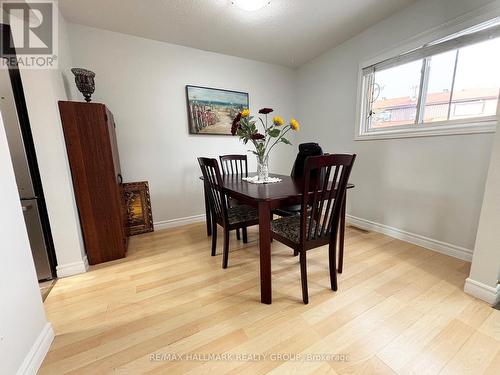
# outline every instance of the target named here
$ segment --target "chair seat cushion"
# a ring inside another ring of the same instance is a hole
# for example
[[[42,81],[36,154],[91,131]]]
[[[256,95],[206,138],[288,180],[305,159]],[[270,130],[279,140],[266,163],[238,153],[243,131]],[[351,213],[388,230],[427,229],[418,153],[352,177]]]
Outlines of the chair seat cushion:
[[[300,238],[300,223],[301,215],[295,215],[293,216],[288,216],[275,220],[271,221],[271,230],[278,235],[287,239],[295,243],[299,244]],[[309,226],[309,220],[306,220],[306,227],[307,225],[306,231],[307,233]],[[313,226],[312,230],[314,231],[317,224],[313,221]]]
[[[275,214],[283,217],[287,216],[300,215],[301,209],[301,205],[294,205],[292,206],[288,206],[284,208],[277,209],[272,212]]]
[[[230,225],[241,224],[258,220],[258,211],[254,208],[250,206],[246,205],[236,205],[238,206],[228,207],[228,217]]]
[[[229,198],[228,201],[229,207],[233,207],[236,206],[244,204],[242,203],[237,200],[233,198]]]

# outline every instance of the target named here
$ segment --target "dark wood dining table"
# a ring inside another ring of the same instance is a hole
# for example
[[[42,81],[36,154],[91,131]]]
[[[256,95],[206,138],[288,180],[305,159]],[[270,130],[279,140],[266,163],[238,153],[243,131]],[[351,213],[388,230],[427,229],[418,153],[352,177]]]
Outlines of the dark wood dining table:
[[[273,174],[269,177],[279,177],[282,181],[277,183],[259,184],[255,184],[242,180],[242,175],[223,175],[223,187],[224,191],[228,196],[241,202],[257,208],[259,217],[259,235],[261,302],[265,304],[272,304],[271,263],[271,232],[270,225],[272,218],[272,211],[301,203],[303,184],[302,179],[293,179],[292,177],[284,175]],[[342,206],[339,235],[339,254],[343,254],[345,226],[345,197]],[[211,236],[211,223],[212,219],[209,206],[206,191],[205,194],[205,201],[207,228],[207,235]],[[348,184],[348,189],[354,188],[354,184]],[[256,174],[249,173],[250,178]],[[342,259],[339,259],[339,264],[342,264]],[[338,272],[343,272],[340,268]]]

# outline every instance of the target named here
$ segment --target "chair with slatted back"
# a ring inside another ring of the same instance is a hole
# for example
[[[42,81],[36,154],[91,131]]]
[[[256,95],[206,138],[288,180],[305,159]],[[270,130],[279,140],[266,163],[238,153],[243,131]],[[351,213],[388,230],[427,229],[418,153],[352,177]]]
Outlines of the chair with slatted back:
[[[223,155],[219,157],[222,168],[223,175],[240,175],[243,177],[248,177],[248,170],[247,155]]]
[[[295,179],[302,178],[304,173],[306,159],[311,156],[315,156],[324,155],[323,151],[321,147],[318,143],[308,142],[310,143],[305,143],[299,144],[299,150],[292,168],[291,177]],[[284,216],[299,215],[301,207],[300,204],[280,208],[275,210],[274,213],[280,216]]]
[[[248,166],[247,155],[232,154],[230,155],[223,155],[219,156],[223,176],[224,175],[234,175],[244,177],[248,177]],[[243,240],[243,244],[248,242],[247,228],[242,228]],[[240,205],[240,202],[231,198],[229,200],[229,206],[233,206]],[[238,228],[236,231],[237,239],[240,240],[240,232]]]
[[[232,207],[228,206],[227,197],[222,188],[222,178],[217,160],[208,158],[197,158],[204,178],[205,190],[208,195],[208,199],[212,217],[212,256],[216,256],[217,232],[217,224],[223,228],[224,232],[223,260],[222,264],[223,268],[227,268],[229,251],[229,231],[244,228],[258,224],[258,213],[255,208],[245,205],[239,205]]]
[[[339,224],[343,199],[346,193],[347,184],[356,155],[335,154],[331,155],[315,156],[307,158],[304,173],[301,208],[300,215],[283,217],[271,222],[271,230],[273,238],[299,252],[301,273],[303,301],[307,305],[308,299],[306,256],[306,251],[329,244],[329,261],[331,289],[337,291],[336,249]]]

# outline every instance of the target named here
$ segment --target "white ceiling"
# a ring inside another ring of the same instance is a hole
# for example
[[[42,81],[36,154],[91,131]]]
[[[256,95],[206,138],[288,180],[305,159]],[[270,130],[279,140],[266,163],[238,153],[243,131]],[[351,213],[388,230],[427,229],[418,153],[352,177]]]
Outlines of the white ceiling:
[[[264,8],[255,12],[245,12],[234,6],[230,0],[62,0],[58,3],[67,21],[90,26],[225,54],[293,67],[299,66],[360,32],[390,15],[414,2],[416,0],[273,0]]]

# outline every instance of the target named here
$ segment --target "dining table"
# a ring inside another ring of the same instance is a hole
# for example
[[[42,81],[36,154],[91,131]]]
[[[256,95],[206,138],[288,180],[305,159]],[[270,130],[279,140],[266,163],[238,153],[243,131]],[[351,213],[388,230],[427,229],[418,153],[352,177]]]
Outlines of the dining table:
[[[241,203],[255,207],[258,211],[259,225],[260,280],[261,302],[267,304],[272,304],[271,257],[271,222],[273,215],[273,211],[302,203],[303,179],[277,174],[269,175],[282,180],[280,182],[260,184],[251,183],[242,179],[242,175],[235,175],[227,174],[222,176],[222,189],[225,194]],[[345,233],[346,199],[347,192],[343,198],[339,228],[339,273],[342,273],[344,239]],[[207,235],[211,236],[212,220],[207,193],[205,188],[205,200]],[[356,186],[349,182],[346,189],[351,189]],[[257,173],[249,173],[247,177],[253,177]]]

